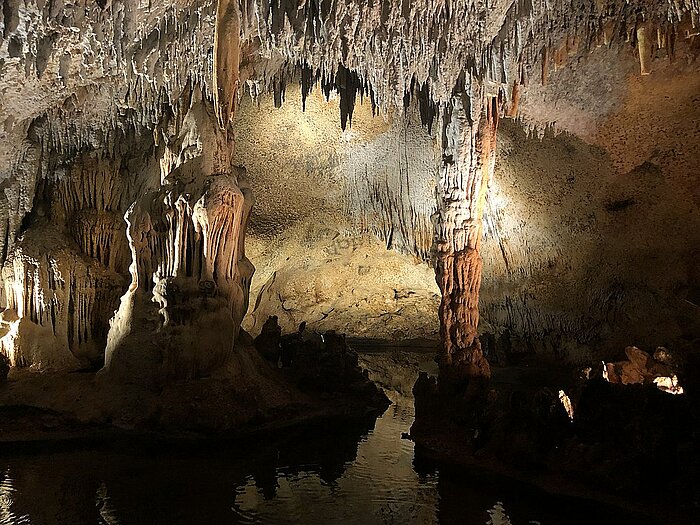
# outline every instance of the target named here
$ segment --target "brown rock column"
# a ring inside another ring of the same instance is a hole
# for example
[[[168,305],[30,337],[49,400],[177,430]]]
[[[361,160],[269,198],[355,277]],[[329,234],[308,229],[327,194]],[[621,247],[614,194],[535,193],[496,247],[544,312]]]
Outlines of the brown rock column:
[[[494,171],[499,103],[497,97],[465,96],[453,98],[451,114],[446,115],[444,138],[444,156],[438,184],[438,210],[436,214],[436,279],[443,295],[439,311],[442,345],[439,357],[441,383],[476,378],[489,379],[490,367],[482,352],[477,331],[479,319],[478,303],[483,262],[479,252],[482,236],[482,217],[488,182]]]

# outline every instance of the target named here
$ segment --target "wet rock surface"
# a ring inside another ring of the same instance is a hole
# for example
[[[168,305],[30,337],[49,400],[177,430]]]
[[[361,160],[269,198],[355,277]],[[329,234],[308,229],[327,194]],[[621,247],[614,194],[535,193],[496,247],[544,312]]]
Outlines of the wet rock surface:
[[[280,337],[267,334],[279,334],[279,328],[276,318],[272,317],[264,324],[268,327],[255,341],[256,349],[274,366],[278,368],[300,391],[319,394],[325,399],[334,399],[349,395],[365,399],[368,405],[383,410],[388,406],[389,402],[384,393],[369,378],[368,374],[359,364],[358,354],[349,347],[344,334],[338,334],[332,331],[321,334],[305,330],[305,322],[301,324],[297,332]]]
[[[123,383],[101,380],[93,373],[37,372],[13,368],[7,384],[0,390],[3,438],[5,442],[26,443],[62,440],[68,443],[109,441],[126,436],[162,439],[236,439],[254,433],[273,433],[278,429],[338,418],[353,420],[379,414],[389,405],[387,399],[367,378],[357,364],[357,355],[349,350],[340,336],[329,336],[330,346],[323,350],[311,349],[307,358],[303,348],[300,353],[307,370],[278,369],[279,352],[273,362],[265,362],[246,333],[242,332],[235,351],[216,372],[207,377],[169,382],[157,388],[137,383],[125,388]]]
[[[628,348],[627,353],[632,359],[624,363],[624,377],[636,379],[630,384],[605,380],[601,366],[585,369],[579,377],[573,377],[565,366],[557,376],[553,363],[525,362],[518,369],[494,367],[494,376],[490,384],[448,383],[421,374],[414,388],[416,400],[416,418],[410,435],[427,455],[452,462],[484,466],[528,479],[548,490],[588,494],[592,497],[618,501],[625,505],[645,505],[659,517],[670,508],[676,523],[691,523],[698,501],[697,475],[700,464],[698,441],[700,426],[690,389],[688,395],[674,395],[657,387],[651,374],[646,381],[641,381],[640,366],[647,370],[653,358],[641,350]],[[685,365],[679,371],[681,376],[693,373],[693,365]],[[666,365],[656,362],[655,373],[667,373]],[[562,399],[564,395],[571,402],[571,418]],[[657,351],[658,358],[669,353]]]

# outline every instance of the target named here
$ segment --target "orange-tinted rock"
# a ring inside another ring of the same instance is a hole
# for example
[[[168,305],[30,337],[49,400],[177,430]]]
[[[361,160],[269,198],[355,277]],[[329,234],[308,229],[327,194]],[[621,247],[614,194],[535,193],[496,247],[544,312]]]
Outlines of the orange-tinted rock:
[[[460,99],[454,98],[451,119],[446,125],[447,145],[438,188],[438,210],[436,222],[436,278],[443,295],[439,311],[442,345],[440,357],[441,370],[449,368],[449,373],[440,375],[448,376],[490,378],[490,367],[482,352],[477,330],[479,321],[478,303],[483,263],[479,251],[482,235],[482,220],[484,204],[489,179],[493,174],[500,99],[493,97],[482,98],[482,93],[472,94],[471,107],[464,108]]]

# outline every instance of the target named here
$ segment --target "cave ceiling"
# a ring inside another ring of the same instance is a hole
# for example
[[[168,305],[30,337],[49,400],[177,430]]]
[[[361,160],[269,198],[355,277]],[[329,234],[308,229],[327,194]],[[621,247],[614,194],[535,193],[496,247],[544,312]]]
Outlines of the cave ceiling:
[[[560,65],[576,53],[603,45],[615,52],[621,47],[638,46],[644,62],[644,46],[664,48],[670,57],[679,40],[693,32],[699,5],[697,0],[652,1],[580,0],[339,1],[184,1],[165,3],[137,1],[65,2],[4,0],[2,14],[0,122],[3,138],[0,154],[4,175],[21,159],[30,126],[45,148],[62,152],[84,148],[113,147],[115,130],[129,128],[151,130],[160,125],[189,85],[198,84],[206,97],[215,98],[214,77],[219,78],[219,97],[226,119],[236,97],[273,91],[281,104],[287,82],[301,82],[303,93],[318,82],[324,90],[339,90],[341,115],[344,125],[356,100],[365,95],[385,113],[402,107],[412,93],[420,99],[425,121],[430,121],[438,106],[447,104],[455,88],[504,90],[505,99],[511,98],[511,85],[544,82],[550,61]],[[227,71],[213,72],[217,52]],[[238,58],[239,72],[225,64]]]
[[[246,310],[253,267],[245,256],[244,236],[253,199],[244,170],[232,168],[238,143],[245,149],[245,131],[262,127],[262,113],[246,128],[233,118],[243,99],[273,98],[275,107],[285,104],[286,93],[301,98],[299,112],[322,95],[336,103],[335,126],[348,130],[356,103],[369,104],[377,122],[393,127],[403,112],[430,132],[406,141],[408,127],[392,129],[391,137],[403,136],[405,173],[398,161],[397,185],[385,182],[386,196],[399,195],[402,200],[380,197],[373,179],[356,175],[365,157],[341,163],[337,139],[325,159],[336,159],[343,176],[335,189],[314,178],[316,193],[346,192],[336,211],[370,213],[364,230],[378,229],[376,217],[387,217],[386,247],[394,242],[426,260],[433,242],[431,217],[440,155],[450,165],[448,127],[477,130],[483,109],[491,136],[488,148],[451,148],[466,160],[484,153],[493,172],[498,114],[518,118],[530,129],[542,130],[551,125],[604,148],[628,151],[613,160],[632,169],[667,129],[686,129],[675,125],[644,135],[621,134],[619,128],[652,129],[635,108],[649,108],[653,125],[666,105],[646,102],[647,93],[679,92],[682,107],[695,95],[668,75],[697,74],[699,0],[239,0],[155,2],[148,0],[3,0],[0,18],[0,259],[3,275],[0,302],[23,321],[24,349],[13,362],[30,363],[44,359],[28,341],[56,340],[56,356],[100,362],[106,347],[117,348],[128,334],[132,309],[143,308],[143,341],[153,339],[149,320],[176,306],[172,332],[180,337],[179,322],[202,326],[219,323],[215,316],[198,317],[187,295],[223,293],[226,299],[218,308],[233,319],[229,332],[235,334]],[[481,212],[463,195],[455,200],[450,186],[441,203],[454,205],[459,231],[466,231]],[[275,114],[263,134],[274,142],[300,132],[290,125],[280,134],[281,114]],[[190,376],[217,364],[175,362],[168,374]],[[408,142],[415,150],[412,167],[424,156],[426,169],[409,169]],[[296,208],[319,208],[304,192]],[[382,157],[389,146],[378,144],[366,157]],[[302,173],[313,159],[324,164],[316,154],[299,159]],[[274,199],[294,200],[290,193],[270,191]],[[223,360],[231,338],[225,336],[219,344]],[[260,165],[270,172],[269,155],[264,152]],[[654,86],[638,84],[637,78],[654,78]],[[309,120],[307,127],[320,135],[323,129]],[[664,119],[684,119],[667,110]],[[5,325],[20,325],[8,316]],[[145,295],[132,294],[140,285]]]

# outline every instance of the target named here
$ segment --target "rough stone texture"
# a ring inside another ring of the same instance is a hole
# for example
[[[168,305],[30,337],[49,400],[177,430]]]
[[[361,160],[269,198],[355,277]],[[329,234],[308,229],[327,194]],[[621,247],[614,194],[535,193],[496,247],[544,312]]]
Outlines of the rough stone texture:
[[[439,313],[440,319],[442,348],[440,353],[441,375],[454,372],[456,376],[490,378],[489,365],[483,354],[478,336],[479,310],[479,295],[483,262],[479,253],[483,234],[482,218],[489,180],[493,175],[499,114],[498,99],[487,97],[484,102],[466,106],[460,98],[455,98],[450,121],[446,128],[445,136],[448,142],[438,185],[438,208],[436,219],[436,274],[442,297]],[[471,101],[482,101],[482,95],[476,95]]]
[[[256,201],[251,217],[247,251],[256,268],[251,288],[253,303],[243,326],[255,336],[270,315],[277,315],[286,334],[295,331],[301,321],[308,321],[310,330],[333,330],[355,336],[385,338],[436,337],[438,291],[433,274],[426,262],[415,256],[429,257],[433,227],[429,218],[433,212],[437,154],[434,140],[419,125],[415,111],[388,121],[372,116],[369,103],[355,107],[352,129],[344,132],[337,125],[337,101],[326,102],[317,89],[306,100],[306,110],[302,114],[300,91],[289,88],[287,102],[281,109],[274,108],[272,97],[260,97],[258,107],[244,99],[235,121],[236,137],[235,162],[245,166]],[[279,141],[279,136],[294,136],[294,141]]]
[[[511,354],[536,351],[550,352],[581,362],[595,356],[610,359],[631,342],[644,348],[668,345],[675,349],[694,339],[699,333],[697,300],[698,270],[696,250],[700,220],[697,174],[700,170],[700,152],[690,144],[699,144],[697,92],[700,88],[696,62],[656,70],[651,76],[639,77],[634,73],[627,78],[623,102],[596,116],[597,135],[589,135],[586,126],[574,129],[593,145],[566,134],[555,136],[549,131],[541,140],[527,136],[516,125],[502,122],[495,174],[486,209],[486,237],[482,250],[485,268],[481,294],[482,331],[497,334],[492,350],[504,348]],[[584,86],[556,99],[564,116],[568,107],[592,101]],[[569,73],[563,70],[550,76],[552,82]]]
[[[257,299],[242,327],[254,334],[259,333],[269,316],[276,315],[284,333],[295,333],[301,321],[306,321],[309,329],[319,332],[333,330],[353,336],[388,339],[436,338],[438,328],[437,312],[440,294],[435,284],[433,271],[423,261],[387,250],[378,240],[367,237],[347,237],[337,231],[330,234],[305,237],[293,231],[271,243],[257,243],[254,239],[248,249],[253,261],[266,261],[260,272],[271,272],[268,278],[259,285]]]
[[[320,89],[316,89],[307,97],[303,113],[300,89],[289,86],[285,106],[275,109],[273,96],[259,96],[256,103],[247,97],[243,99],[235,121],[236,143],[234,162],[246,167],[256,199],[251,218],[251,235],[262,238],[273,238],[298,221],[318,224],[318,215],[329,214],[333,221],[346,225],[349,231],[373,233],[391,248],[428,258],[432,244],[433,228],[430,218],[435,209],[435,186],[440,153],[433,137],[420,127],[418,111],[413,107],[405,114],[374,117],[369,101],[356,105],[352,129],[342,132],[337,121],[337,100],[325,101]],[[279,141],[280,136],[291,137],[295,140]]]
[[[528,114],[536,108],[540,119],[558,116],[555,126],[579,135],[549,132],[540,137],[525,132],[517,122],[502,121],[495,171],[485,204],[480,328],[489,358],[503,361],[528,351],[549,353],[577,362],[594,359],[616,359],[617,352],[632,342],[643,347],[678,346],[697,333],[697,271],[693,246],[697,244],[698,220],[696,174],[700,172],[696,148],[690,146],[699,142],[695,98],[699,88],[696,61],[667,65],[663,57],[652,62],[657,69],[649,76],[639,77],[634,49],[619,56],[598,48],[575,68],[563,66],[550,74],[546,97],[535,83],[523,90],[521,109]],[[284,231],[287,223],[309,224],[287,237],[312,237],[311,226],[332,224],[342,234],[364,228],[387,240],[381,209],[394,209],[394,231],[411,230],[408,217],[417,216],[413,224],[426,224],[434,210],[430,191],[418,192],[416,186],[434,187],[435,167],[411,161],[422,148],[436,147],[428,134],[419,135],[415,116],[404,126],[413,141],[402,143],[403,129],[381,119],[371,119],[369,105],[356,107],[352,129],[344,134],[333,122],[336,106],[323,102],[315,91],[306,101],[306,113],[299,114],[300,96],[290,87],[288,100],[281,109],[274,109],[270,98],[260,97],[260,108],[244,103],[236,123],[239,134],[236,161],[247,166],[257,201],[252,217],[252,259],[259,271],[253,280],[253,298],[276,270],[306,251],[284,251],[282,242],[261,248]],[[393,150],[371,146],[391,142],[407,145],[409,164],[398,154],[399,171],[409,171],[413,205],[402,214],[396,213],[401,183],[364,159],[382,159]],[[346,194],[348,175],[366,172],[370,178],[356,185],[356,196]],[[426,244],[394,242],[393,246],[426,257]],[[587,75],[608,85],[612,102],[593,91]],[[343,219],[344,211],[353,202],[352,209],[377,210]],[[300,138],[292,143],[274,144],[278,132]],[[635,135],[614,136],[614,130],[628,129],[624,122],[634,123]],[[346,324],[333,325],[334,311],[323,328],[343,330]],[[386,189],[385,194],[359,192],[361,187]],[[300,312],[286,329],[293,330],[303,316]],[[648,265],[648,258],[666,261]],[[291,194],[292,199],[279,199],[280,194]],[[266,314],[282,315],[272,308]]]
[[[245,256],[244,241],[246,228],[253,197],[244,185],[244,169],[231,169],[231,144],[224,131],[219,129],[199,93],[195,91],[177,137],[171,137],[171,143],[161,162],[162,184],[160,188],[137,199],[126,214],[127,234],[132,255],[130,270],[132,281],[111,324],[105,356],[105,374],[123,380],[162,383],[167,380],[197,377],[211,373],[231,356],[240,325],[248,306],[248,291],[254,268]]]
[[[191,91],[197,91],[211,111],[210,119],[227,132],[242,85],[255,95],[272,90],[276,107],[284,102],[287,83],[301,83],[302,99],[319,83],[326,96],[336,92],[342,128],[362,120],[354,110],[356,101],[364,96],[393,122],[393,131],[371,142],[364,152],[346,162],[345,187],[340,190],[342,209],[362,231],[373,231],[390,245],[427,259],[431,236],[427,219],[433,208],[425,199],[428,178],[413,178],[417,155],[406,155],[395,170],[375,178],[372,171],[395,162],[364,162],[364,156],[381,156],[398,146],[415,144],[419,133],[399,117],[404,107],[410,108],[409,118],[435,128],[444,139],[455,89],[472,77],[485,86],[475,99],[463,102],[479,106],[482,96],[511,96],[500,109],[525,116],[528,126],[541,128],[554,120],[562,120],[561,129],[574,130],[576,118],[554,119],[558,104],[545,96],[539,103],[534,87],[539,83],[560,101],[573,89],[558,73],[577,67],[594,47],[600,56],[630,56],[644,79],[653,79],[666,59],[681,62],[691,55],[680,51],[695,44],[697,0],[661,1],[585,0],[547,1],[371,2],[348,0],[342,2],[180,1],[170,5],[123,0],[65,3],[7,0],[2,9],[0,52],[2,75],[0,170],[0,239],[4,268],[2,305],[9,307],[7,349],[23,364],[71,366],[100,363],[105,337],[105,319],[116,306],[112,300],[126,275],[125,227],[120,218],[145,193],[170,184],[156,167],[161,163],[172,168],[209,147],[210,164],[221,150],[217,137],[202,148],[173,153],[189,126],[184,120]],[[75,207],[47,214],[77,266],[53,258],[35,235],[42,229],[41,209],[66,171],[77,175]],[[600,105],[621,108],[618,85],[595,108],[595,122],[585,122],[585,133],[602,145],[614,145],[626,112],[606,130]],[[10,350],[17,338],[10,324],[20,325],[29,348],[38,332],[52,338],[57,358]],[[84,267],[105,275],[105,293],[91,291],[92,282],[65,288],[69,275],[86,275]],[[106,160],[118,176],[110,178],[88,160],[91,156]],[[664,164],[672,163],[672,147],[663,146]],[[640,83],[632,97],[642,102],[646,86]],[[204,163],[195,178],[215,174]],[[626,159],[613,159],[622,166],[639,155],[634,152]],[[183,188],[166,188],[163,192],[179,196]],[[608,87],[612,76],[608,68],[603,79]],[[245,293],[232,292],[243,306]],[[230,173],[230,164],[215,172]],[[629,62],[620,72],[632,70]]]

